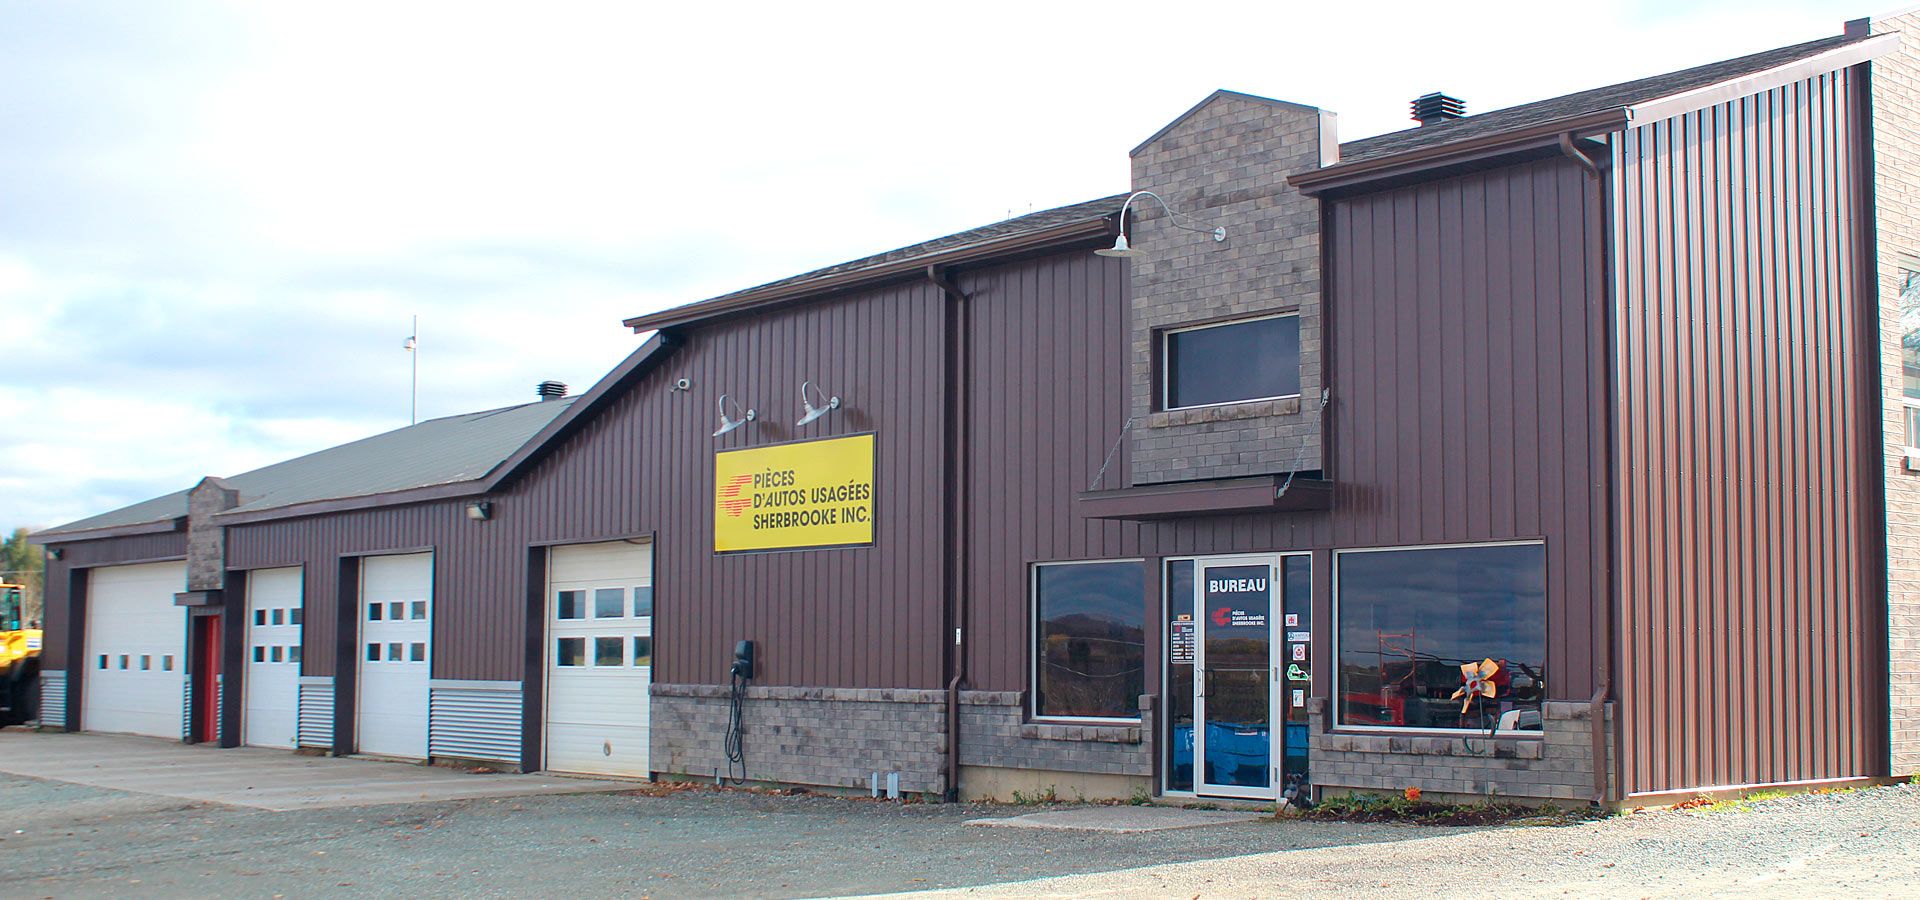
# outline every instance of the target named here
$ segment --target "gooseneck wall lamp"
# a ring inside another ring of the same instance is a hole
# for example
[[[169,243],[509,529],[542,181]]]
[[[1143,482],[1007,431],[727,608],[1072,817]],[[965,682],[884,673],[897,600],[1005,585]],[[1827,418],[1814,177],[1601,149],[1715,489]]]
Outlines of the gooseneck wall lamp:
[[[741,427],[756,418],[756,411],[749,407],[742,412],[740,404],[736,401],[731,401],[732,411],[739,414],[738,419],[729,413],[729,395],[721,394],[718,400],[721,425],[711,436],[718,438]]]
[[[1145,252],[1131,246],[1125,228],[1128,212],[1133,202],[1142,197],[1151,197],[1167,212],[1171,224],[1183,230],[1212,235],[1214,242],[1224,242],[1227,230],[1222,226],[1207,227],[1191,217],[1172,210],[1163,198],[1150,191],[1136,191],[1127,198],[1121,211],[1122,230],[1112,247],[1095,250],[1095,255],[1125,258],[1145,256]]]
[[[841,399],[836,395],[831,397],[822,389],[808,381],[803,381],[800,392],[803,405],[803,414],[796,423],[795,427],[802,427],[815,421],[840,407]],[[811,402],[813,396],[818,396],[823,402],[817,407]]]

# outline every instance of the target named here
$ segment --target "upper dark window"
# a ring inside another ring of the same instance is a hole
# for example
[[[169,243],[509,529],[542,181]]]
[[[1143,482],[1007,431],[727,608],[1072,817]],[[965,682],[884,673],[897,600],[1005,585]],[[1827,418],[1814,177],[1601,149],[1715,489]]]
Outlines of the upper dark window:
[[[1338,648],[1339,723],[1343,725],[1490,730],[1540,730],[1539,702],[1544,698],[1545,644],[1545,547],[1536,543],[1337,553],[1335,607]],[[1463,666],[1493,660],[1493,697],[1462,698]]]
[[[1139,698],[1145,686],[1146,565],[1141,561],[1038,565],[1034,569],[1035,641],[1034,714],[1043,717],[1139,719]]]
[[[1300,354],[1299,316],[1289,314],[1174,330],[1165,332],[1162,356],[1162,408],[1172,409],[1293,396],[1300,394],[1299,358]]]

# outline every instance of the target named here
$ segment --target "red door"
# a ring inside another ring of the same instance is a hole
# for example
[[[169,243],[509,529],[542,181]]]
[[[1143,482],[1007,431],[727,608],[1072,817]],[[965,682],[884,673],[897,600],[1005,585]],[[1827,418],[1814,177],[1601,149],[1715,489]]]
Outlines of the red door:
[[[221,677],[221,615],[195,616],[194,651],[197,658],[193,676],[193,741],[216,742],[219,736],[219,688]]]

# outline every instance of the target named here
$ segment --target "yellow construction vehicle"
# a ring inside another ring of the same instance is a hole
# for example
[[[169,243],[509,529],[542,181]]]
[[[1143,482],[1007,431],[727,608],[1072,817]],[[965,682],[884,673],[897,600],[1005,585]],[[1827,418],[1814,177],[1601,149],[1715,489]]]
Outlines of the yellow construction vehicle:
[[[39,622],[25,621],[25,585],[0,583],[0,684],[5,690],[4,696],[0,696],[0,725],[17,724],[37,717],[39,655],[42,651],[43,633]]]

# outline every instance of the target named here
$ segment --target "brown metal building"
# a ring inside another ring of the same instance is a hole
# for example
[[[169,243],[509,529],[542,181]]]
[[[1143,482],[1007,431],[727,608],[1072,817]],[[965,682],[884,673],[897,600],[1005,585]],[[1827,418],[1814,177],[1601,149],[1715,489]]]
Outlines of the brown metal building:
[[[1132,152],[1135,193],[1023,217],[626,322],[653,337],[584,396],[404,430],[49,531],[46,722],[71,728],[167,731],[158,720],[117,719],[116,697],[175,690],[184,738],[494,762],[529,769],[744,780],[980,797],[1033,789],[1275,798],[1291,785],[1614,802],[1720,787],[1893,776],[1889,653],[1880,348],[1882,254],[1872,222],[1891,194],[1874,183],[1875,70],[1913,67],[1897,36],[1857,23],[1842,36],[1466,118],[1441,98],[1421,98],[1422,127],[1340,145],[1330,112],[1231,92],[1216,92]],[[181,619],[178,656],[106,647],[119,615],[165,616]],[[465,448],[458,462],[393,472],[385,463],[418,457],[427,426]],[[739,641],[753,641],[753,677],[735,689],[729,670]]]

